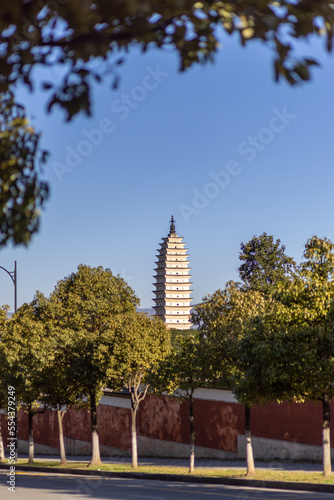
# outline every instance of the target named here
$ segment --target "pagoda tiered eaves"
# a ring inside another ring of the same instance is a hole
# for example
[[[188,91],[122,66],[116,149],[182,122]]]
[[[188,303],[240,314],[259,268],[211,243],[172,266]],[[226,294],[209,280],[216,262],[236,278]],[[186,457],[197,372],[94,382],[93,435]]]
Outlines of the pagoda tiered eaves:
[[[190,318],[191,304],[192,299],[190,296],[192,291],[189,287],[193,284],[189,279],[193,276],[189,274],[191,269],[189,265],[188,255],[183,238],[178,236],[175,230],[174,218],[172,217],[168,236],[163,238],[158,251],[154,277],[155,281],[154,285],[156,289],[152,292],[157,296],[154,299],[155,305],[153,308],[155,312],[166,324],[169,328],[188,329],[191,325]]]

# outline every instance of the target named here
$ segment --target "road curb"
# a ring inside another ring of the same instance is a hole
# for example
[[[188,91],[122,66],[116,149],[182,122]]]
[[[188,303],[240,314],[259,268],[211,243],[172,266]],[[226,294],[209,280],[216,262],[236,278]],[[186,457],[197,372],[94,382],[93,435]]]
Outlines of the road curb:
[[[15,471],[40,472],[51,474],[55,473],[60,474],[80,475],[101,477],[122,478],[127,478],[153,480],[182,482],[238,486],[247,487],[275,489],[299,491],[321,492],[328,493],[334,493],[334,485],[330,484],[300,483],[296,482],[268,481],[253,479],[221,478],[217,477],[197,476],[189,476],[174,474],[169,474],[133,472],[120,472],[74,469],[53,468],[21,465],[15,464]],[[4,464],[0,464],[0,470],[8,470],[11,465]]]

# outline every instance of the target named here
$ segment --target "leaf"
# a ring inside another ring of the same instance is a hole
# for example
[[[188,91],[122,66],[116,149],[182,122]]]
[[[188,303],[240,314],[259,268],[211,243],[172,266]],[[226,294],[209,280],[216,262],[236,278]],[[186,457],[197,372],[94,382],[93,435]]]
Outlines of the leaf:
[[[41,87],[42,85],[42,89],[47,90],[51,89],[51,87],[52,89],[54,85],[52,83],[46,82],[42,82]]]
[[[294,67],[294,71],[303,81],[307,81],[310,77],[310,72],[309,74],[308,66],[305,64],[299,64]]]

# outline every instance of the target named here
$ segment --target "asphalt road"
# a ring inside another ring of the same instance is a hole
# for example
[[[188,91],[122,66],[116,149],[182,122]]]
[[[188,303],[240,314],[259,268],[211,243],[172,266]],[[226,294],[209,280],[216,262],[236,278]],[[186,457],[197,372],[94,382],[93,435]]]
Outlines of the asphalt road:
[[[1,470],[0,477],[0,500],[68,500],[72,499],[81,500],[87,499],[138,500],[198,500],[202,499],[213,500],[314,500],[333,500],[333,495],[317,493],[283,491],[200,484],[169,482],[146,480],[103,478],[95,478],[87,476],[78,476],[17,472],[15,479],[16,483],[15,492],[8,491],[7,472]]]

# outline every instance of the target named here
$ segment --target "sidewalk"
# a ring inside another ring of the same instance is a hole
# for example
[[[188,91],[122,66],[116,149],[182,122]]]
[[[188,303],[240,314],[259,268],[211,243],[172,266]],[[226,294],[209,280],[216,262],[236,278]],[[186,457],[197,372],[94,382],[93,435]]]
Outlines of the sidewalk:
[[[274,461],[267,462],[254,460],[256,469],[264,469],[288,471],[322,472],[322,463],[310,462],[304,462]],[[229,460],[207,459],[200,458],[195,460],[195,468],[238,469],[246,469],[246,460]],[[187,467],[189,464],[189,459],[185,458],[167,458],[145,457],[138,457],[138,466],[150,466]],[[102,462],[106,464],[131,464],[131,457],[101,457]],[[67,456],[67,462],[90,462],[90,456]],[[54,455],[35,455],[35,459],[42,459],[46,461],[54,460],[59,461],[61,457]],[[24,454],[19,454],[19,458],[28,459],[28,455]]]

